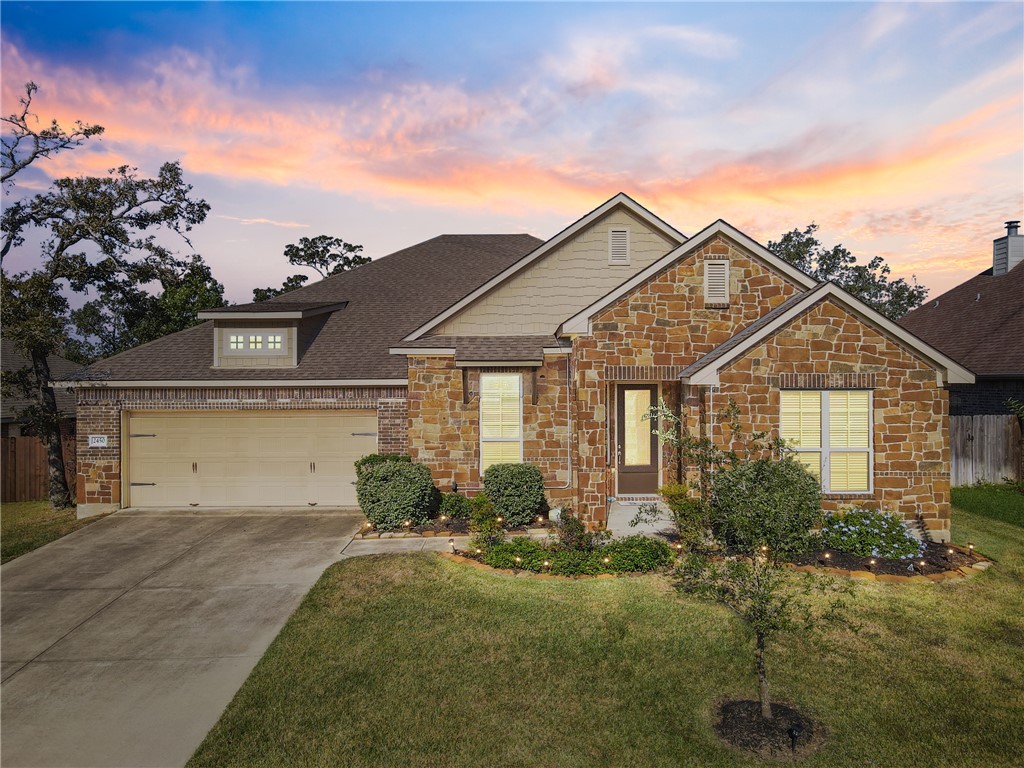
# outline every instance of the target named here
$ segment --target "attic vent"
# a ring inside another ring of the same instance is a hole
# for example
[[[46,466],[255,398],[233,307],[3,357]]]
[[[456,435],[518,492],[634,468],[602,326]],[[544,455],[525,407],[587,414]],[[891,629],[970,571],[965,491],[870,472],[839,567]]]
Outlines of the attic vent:
[[[609,230],[609,264],[618,265],[628,265],[630,262],[630,240],[628,228],[614,228]]]
[[[704,261],[704,295],[705,305],[729,305],[729,261]]]

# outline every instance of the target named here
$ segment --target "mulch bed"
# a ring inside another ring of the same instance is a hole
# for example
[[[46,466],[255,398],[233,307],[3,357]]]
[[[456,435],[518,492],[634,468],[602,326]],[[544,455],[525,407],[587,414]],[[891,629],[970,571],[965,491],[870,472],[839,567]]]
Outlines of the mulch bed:
[[[824,742],[826,734],[824,727],[792,707],[777,703],[772,704],[773,719],[767,720],[761,717],[759,702],[751,700],[724,701],[718,708],[719,719],[716,725],[716,731],[721,739],[732,746],[755,753],[762,758],[776,760],[797,760],[806,757],[818,749]]]
[[[961,567],[969,567],[984,559],[953,545],[937,543],[928,543],[922,556],[911,559],[900,559],[877,557],[864,557],[841,552],[836,550],[822,550],[806,554],[793,559],[794,564],[836,568],[853,571],[867,571],[877,574],[908,576],[919,575],[925,576],[956,570]]]
[[[467,535],[470,531],[470,519],[450,519],[443,522],[436,519],[425,525],[410,527],[409,531],[415,533],[422,534],[426,532],[432,532],[439,536],[444,535]],[[506,527],[506,533],[513,534],[520,533],[524,534],[531,530],[543,528],[553,529],[557,526],[546,518],[541,522],[535,522],[528,526]]]

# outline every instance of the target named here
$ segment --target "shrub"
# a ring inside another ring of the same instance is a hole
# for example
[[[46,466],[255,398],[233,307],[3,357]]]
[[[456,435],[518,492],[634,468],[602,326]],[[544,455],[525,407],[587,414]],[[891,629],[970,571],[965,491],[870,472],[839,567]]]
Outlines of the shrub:
[[[483,561],[490,566],[497,568],[528,570],[538,572],[544,569],[543,564],[548,557],[548,553],[541,543],[524,536],[516,536],[510,541],[497,544],[491,547],[483,556]],[[516,557],[521,559],[516,563]]]
[[[471,503],[469,499],[457,493],[444,493],[442,495],[439,513],[451,519],[466,519],[470,517],[471,508]]]
[[[600,549],[592,551],[564,550],[559,549],[552,552],[550,558],[550,573],[563,576],[594,575],[610,572],[609,568],[603,563],[603,555]]]
[[[671,483],[662,487],[658,490],[668,506],[681,543],[690,550],[703,542],[710,527],[710,521],[707,505],[700,499],[692,497],[690,487],[684,484]]]
[[[494,547],[505,541],[505,532],[502,524],[497,521],[497,514],[493,504],[486,493],[479,493],[470,500],[470,530],[474,535],[471,541],[472,546],[480,549],[487,553]]]
[[[362,457],[354,462],[357,478],[366,470],[384,463],[395,462],[411,463],[411,456],[407,454],[387,454],[373,453]]]
[[[560,548],[565,550],[580,551],[592,551],[611,535],[608,531],[587,531],[584,523],[572,514],[571,510],[563,509],[556,526],[556,534]]]
[[[641,535],[635,535],[613,541],[600,550],[603,557],[608,557],[610,562],[606,567],[613,572],[648,572],[669,564],[673,558],[672,551],[665,541]]]
[[[773,559],[785,558],[807,550],[810,543],[809,529],[820,519],[821,495],[819,482],[802,465],[788,458],[780,460],[762,459],[737,464],[714,475],[711,505],[712,528],[719,539],[738,552],[752,555],[763,545],[767,545]]]
[[[826,513],[820,536],[824,547],[855,555],[894,558],[910,558],[919,556],[923,552],[924,544],[910,533],[903,519],[899,515],[871,509],[855,508],[842,513]]]
[[[413,525],[423,524],[436,514],[439,504],[439,494],[433,483],[430,470],[426,465],[394,461],[386,461],[364,468],[357,480],[357,497],[360,506],[369,521],[380,530],[391,530],[401,527],[405,521],[411,521]]]
[[[543,477],[539,468],[530,464],[493,464],[487,468],[484,474],[484,491],[493,503],[498,515],[503,517],[505,524],[511,527],[527,525],[539,514],[547,510],[543,486]]]

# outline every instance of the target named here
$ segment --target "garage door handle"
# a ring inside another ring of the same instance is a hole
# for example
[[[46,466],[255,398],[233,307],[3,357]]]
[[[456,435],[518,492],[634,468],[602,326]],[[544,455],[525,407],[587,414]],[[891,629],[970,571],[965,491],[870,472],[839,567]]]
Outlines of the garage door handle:
[[[154,486],[157,484],[152,482],[147,483],[143,482],[131,482],[130,485],[131,487],[144,486]]]
[[[130,438],[151,437],[156,437],[156,434],[137,433],[133,433],[129,435]]]
[[[374,432],[363,432],[361,433],[351,433],[351,436],[361,436],[376,437],[378,433]]]

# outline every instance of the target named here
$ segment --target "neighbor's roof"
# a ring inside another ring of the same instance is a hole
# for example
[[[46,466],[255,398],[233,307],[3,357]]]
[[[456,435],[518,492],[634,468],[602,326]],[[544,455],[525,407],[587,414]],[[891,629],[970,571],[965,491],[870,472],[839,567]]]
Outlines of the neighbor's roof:
[[[994,276],[989,269],[904,316],[898,323],[981,376],[1024,376],[1024,266],[1019,265],[1004,275]]]
[[[231,382],[268,380],[394,382],[407,380],[407,361],[402,357],[389,354],[389,349],[418,326],[457,301],[537,247],[542,241],[527,234],[505,235],[443,235],[262,303],[267,308],[345,304],[344,308],[303,321],[298,336],[307,338],[296,368],[254,369],[213,368],[213,322],[208,322],[101,361],[89,368],[90,379],[127,382],[192,381]]]
[[[4,372],[13,372],[29,365],[28,358],[17,349],[14,343],[3,338],[0,342],[0,363]],[[53,379],[61,378],[81,370],[83,366],[56,355],[52,355],[47,358]],[[29,405],[29,401],[21,397],[3,397],[0,413],[4,422],[17,420],[17,413]],[[76,407],[76,398],[74,394],[64,389],[56,388],[55,393],[58,410],[74,418]]]

